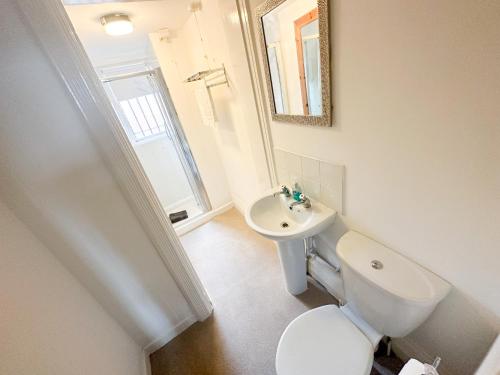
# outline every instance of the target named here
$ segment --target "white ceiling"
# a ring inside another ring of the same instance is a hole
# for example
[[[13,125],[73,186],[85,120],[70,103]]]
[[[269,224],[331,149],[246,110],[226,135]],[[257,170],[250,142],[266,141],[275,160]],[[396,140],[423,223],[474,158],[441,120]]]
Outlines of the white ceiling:
[[[65,8],[81,41],[85,48],[94,66],[100,66],[153,57],[153,52],[148,39],[148,34],[164,28],[175,30],[180,28],[186,21],[190,15],[188,7],[192,0],[169,0],[122,2],[108,2],[96,4],[87,4],[99,0],[66,0],[64,4],[88,3],[84,5],[66,5]],[[123,36],[113,37],[106,34],[99,20],[102,15],[116,12],[128,14],[134,25],[134,32]]]

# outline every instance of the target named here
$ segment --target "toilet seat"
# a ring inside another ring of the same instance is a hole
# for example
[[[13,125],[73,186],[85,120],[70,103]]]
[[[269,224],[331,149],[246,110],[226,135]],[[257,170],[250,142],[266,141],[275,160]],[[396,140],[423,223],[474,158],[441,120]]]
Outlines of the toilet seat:
[[[370,373],[372,366],[374,349],[367,337],[345,316],[336,305],[326,305],[309,311],[301,315],[291,322],[285,330],[278,345],[276,357],[276,370],[278,375],[333,375],[337,374],[348,375],[366,375]]]

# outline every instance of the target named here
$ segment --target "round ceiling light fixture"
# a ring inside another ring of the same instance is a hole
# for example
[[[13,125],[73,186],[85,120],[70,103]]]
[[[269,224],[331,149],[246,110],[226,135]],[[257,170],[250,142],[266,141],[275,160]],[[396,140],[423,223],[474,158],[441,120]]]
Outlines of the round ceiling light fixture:
[[[101,23],[104,27],[105,31],[108,35],[115,36],[123,35],[128,34],[132,32],[134,28],[132,23],[128,15],[119,13],[109,14],[104,16],[100,18]]]

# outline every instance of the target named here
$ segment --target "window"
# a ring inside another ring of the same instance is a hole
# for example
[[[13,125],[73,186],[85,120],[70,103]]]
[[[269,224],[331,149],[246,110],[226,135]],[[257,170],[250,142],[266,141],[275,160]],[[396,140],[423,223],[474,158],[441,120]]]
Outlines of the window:
[[[166,126],[164,117],[157,97],[153,94],[148,94],[119,101],[120,105],[127,120],[131,128],[135,141],[139,141],[152,136],[166,133]]]
[[[127,135],[132,142],[138,142],[165,134],[170,136],[169,127],[168,127],[170,119],[166,111],[165,105],[161,96],[159,87],[155,77],[150,71],[145,72],[133,73],[125,75],[112,77],[104,81],[104,86]]]

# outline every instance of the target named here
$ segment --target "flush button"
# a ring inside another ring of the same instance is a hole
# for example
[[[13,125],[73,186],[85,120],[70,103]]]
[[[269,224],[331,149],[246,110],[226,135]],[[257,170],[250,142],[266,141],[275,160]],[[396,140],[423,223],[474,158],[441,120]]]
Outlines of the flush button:
[[[371,263],[371,267],[377,270],[379,270],[383,268],[383,263],[378,260],[372,260]]]

